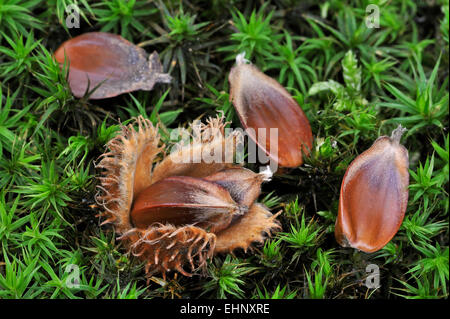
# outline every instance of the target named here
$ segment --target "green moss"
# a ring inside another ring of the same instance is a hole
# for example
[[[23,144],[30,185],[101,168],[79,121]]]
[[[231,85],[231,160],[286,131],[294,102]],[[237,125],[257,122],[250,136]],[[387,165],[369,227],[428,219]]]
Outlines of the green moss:
[[[449,164],[448,1],[377,1],[381,13],[380,28],[367,28],[365,21],[367,0],[325,1],[319,6],[313,1],[271,1],[260,7],[260,1],[86,1],[0,0],[0,206],[0,298],[173,298],[439,298],[448,297],[449,266],[448,257],[449,227],[448,202]],[[261,69],[285,86],[302,107],[310,121],[315,140],[311,155],[301,167],[280,173],[264,186],[260,200],[274,212],[284,211],[279,217],[283,230],[248,254],[237,250],[234,256],[219,256],[210,261],[205,275],[189,278],[171,274],[164,280],[157,275],[146,281],[143,264],[127,255],[110,227],[99,225],[94,199],[97,173],[94,162],[104,150],[104,144],[118,132],[119,122],[126,123],[133,116],[142,115],[159,125],[163,141],[175,129],[203,115],[213,115],[221,109],[236,128],[240,125],[229,98],[228,73],[237,54],[242,52]],[[351,161],[370,146],[379,135],[387,135],[400,123],[409,130],[403,141],[410,154],[410,200],[403,225],[391,242],[379,252],[368,254],[338,246],[333,235],[342,178]],[[65,73],[53,59],[52,52],[70,36],[100,30],[120,34],[148,51],[158,50],[165,69],[174,77],[171,86],[159,85],[151,92],[134,92],[103,101],[73,98],[68,87]],[[378,264],[381,276],[380,289],[370,289],[364,285],[369,264]],[[66,27],[66,6],[78,3],[81,16],[79,29]],[[79,287],[70,288],[72,265],[79,267]]]

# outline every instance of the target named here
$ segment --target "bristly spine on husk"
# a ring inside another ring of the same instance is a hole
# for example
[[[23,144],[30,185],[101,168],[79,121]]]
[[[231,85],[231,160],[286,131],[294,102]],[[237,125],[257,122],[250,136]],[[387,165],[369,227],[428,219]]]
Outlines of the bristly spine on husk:
[[[145,269],[148,277],[158,272],[165,276],[167,272],[174,270],[186,276],[190,276],[199,269],[205,269],[207,259],[212,257],[215,253],[227,253],[239,248],[247,251],[253,242],[263,242],[266,236],[281,228],[279,222],[275,219],[277,215],[272,215],[262,204],[253,204],[244,216],[224,230],[214,233],[192,224],[178,226],[169,224],[155,223],[145,229],[135,228],[130,217],[133,202],[138,193],[159,180],[172,176],[188,176],[202,178],[231,167],[241,167],[225,161],[218,163],[181,163],[177,160],[181,156],[182,148],[165,156],[159,163],[154,163],[158,155],[163,152],[165,146],[161,145],[157,127],[154,127],[150,121],[139,116],[132,125],[122,126],[122,131],[106,145],[108,150],[101,157],[96,167],[103,169],[102,175],[99,179],[97,202],[104,210],[101,216],[106,219],[102,224],[111,223],[130,253],[146,263]],[[215,118],[209,118],[206,124],[191,125],[193,133],[190,152],[215,152],[217,146],[231,153],[222,152],[223,159],[235,153],[235,140],[240,138],[239,133],[235,133],[225,136],[224,131],[225,123],[222,115]],[[186,265],[190,265],[190,273],[184,269]],[[138,129],[133,128],[137,123]]]
[[[129,216],[129,214],[136,189],[135,184],[142,190],[142,183],[146,182],[151,184],[151,171],[152,163],[155,158],[163,149],[163,147],[157,148],[160,141],[157,127],[155,128],[150,121],[140,116],[136,121],[139,127],[138,132],[134,129],[133,124],[121,127],[122,132],[105,145],[110,150],[100,156],[101,160],[96,166],[96,168],[103,168],[102,177],[99,178],[100,184],[98,187],[100,191],[96,196],[96,200],[99,205],[105,209],[103,216],[108,218],[102,224],[113,223],[117,232],[120,234],[132,228]],[[139,176],[139,180],[135,181],[135,176],[138,169],[138,163],[140,169],[144,169],[142,164],[148,164],[148,172]],[[140,156],[145,152],[146,157]]]
[[[165,277],[165,273],[173,269],[186,276],[193,275],[183,268],[183,265],[189,264],[192,272],[204,267],[208,258],[212,257],[215,247],[216,237],[214,234],[205,232],[203,229],[190,225],[176,228],[174,225],[164,225],[159,223],[154,225],[146,230],[133,229],[128,233],[122,236],[124,238],[137,234],[137,239],[131,244],[130,249],[132,255],[146,260],[145,270],[149,277],[155,273],[162,273]]]

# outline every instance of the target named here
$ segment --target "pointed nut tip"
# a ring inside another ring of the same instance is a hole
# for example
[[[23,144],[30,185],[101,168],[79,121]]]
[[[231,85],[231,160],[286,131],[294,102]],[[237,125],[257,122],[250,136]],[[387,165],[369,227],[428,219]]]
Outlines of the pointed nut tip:
[[[158,73],[158,78],[159,82],[164,83],[171,83],[172,79],[172,76],[167,73],[160,73],[159,75]]]
[[[251,62],[249,60],[245,58],[245,54],[247,53],[243,52],[239,54],[236,57],[236,64],[238,65],[243,64],[247,64]]]
[[[263,169],[260,168],[260,172],[259,174],[263,176],[263,181],[270,181],[273,175],[273,172],[271,170],[269,165],[268,165]]]
[[[249,207],[245,205],[239,205],[238,210],[234,213],[237,215],[243,215],[247,213],[249,209]]]
[[[400,123],[399,126],[395,129],[393,131],[391,135],[391,139],[397,143],[400,143],[400,140],[402,136],[407,130],[408,129],[404,128]]]

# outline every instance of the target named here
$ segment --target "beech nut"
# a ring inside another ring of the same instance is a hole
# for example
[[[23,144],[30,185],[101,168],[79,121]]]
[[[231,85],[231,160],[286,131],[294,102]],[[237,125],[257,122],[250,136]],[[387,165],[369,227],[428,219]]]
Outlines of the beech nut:
[[[335,229],[335,237],[339,244],[345,247],[352,247],[369,253],[377,251],[384,247],[396,234],[403,220],[407,206],[408,198],[409,172],[408,152],[404,146],[400,144],[400,139],[404,129],[400,126],[392,132],[392,137],[384,136],[379,137],[370,148],[358,156],[349,166],[344,176],[341,187],[338,216]]]
[[[159,82],[170,83],[171,77],[163,72],[159,57],[156,51],[147,57],[145,50],[136,46],[118,35],[104,32],[90,32],[75,37],[63,43],[55,52],[55,59],[62,65],[67,61],[69,67],[68,78],[69,85],[74,96],[81,98],[93,90],[88,97],[92,99],[102,99],[137,90],[152,90],[154,85]]]
[[[230,91],[230,98],[236,110],[243,127],[247,130],[249,137],[268,155],[282,167],[294,168],[303,164],[303,155],[308,155],[312,147],[313,138],[309,122],[304,112],[288,92],[275,80],[261,72],[257,67],[247,62],[241,53],[236,59],[236,64],[231,70],[229,75]],[[277,129],[278,133],[276,137],[270,134],[270,129]],[[276,154],[272,148],[276,145],[277,149]],[[260,135],[263,129],[265,137]]]

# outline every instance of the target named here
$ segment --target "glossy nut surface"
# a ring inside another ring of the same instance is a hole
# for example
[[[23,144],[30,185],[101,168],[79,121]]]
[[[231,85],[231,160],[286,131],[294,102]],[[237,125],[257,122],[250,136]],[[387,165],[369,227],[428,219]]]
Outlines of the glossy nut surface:
[[[242,214],[239,206],[231,197],[228,191],[218,184],[203,179],[183,176],[177,177],[169,177],[153,184],[138,194],[133,204],[131,215],[132,222],[136,227],[145,229],[155,223],[169,223],[173,225],[185,225],[194,224],[207,229],[212,232],[218,231],[228,226],[234,214]]]
[[[73,38],[63,43],[55,52],[55,58],[62,66],[66,60],[70,69],[68,79],[72,93],[77,97],[83,97],[88,90],[92,90],[99,85],[89,97],[91,99],[99,99],[112,97],[120,94],[137,90],[151,90],[156,82],[170,83],[170,76],[162,72],[162,67],[156,52],[148,57],[146,52],[118,35],[102,32],[90,32]]]
[[[249,129],[248,134],[266,153],[282,167],[297,167],[303,163],[303,154],[309,154],[312,147],[313,138],[309,122],[304,112],[288,92],[275,80],[261,72],[253,65],[244,63],[238,57],[237,64],[232,69],[229,76],[230,90],[230,98],[245,129]],[[270,128],[277,129],[278,136],[271,135]],[[277,146],[276,152],[273,147]]]
[[[349,246],[367,252],[374,252],[384,247],[393,237],[397,232],[403,220],[407,205],[409,177],[408,166],[408,152],[405,147],[399,144],[399,135],[394,133],[392,137],[383,136],[377,139],[371,147],[356,158],[349,166],[344,176],[341,187],[338,216],[335,229],[335,237],[339,244],[345,247]]]

